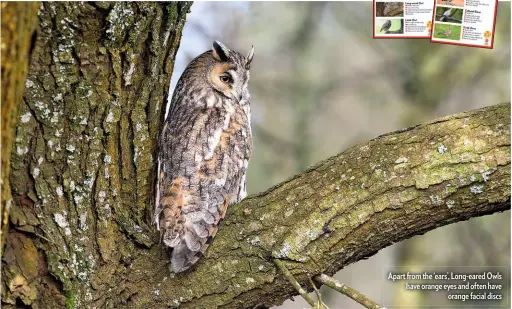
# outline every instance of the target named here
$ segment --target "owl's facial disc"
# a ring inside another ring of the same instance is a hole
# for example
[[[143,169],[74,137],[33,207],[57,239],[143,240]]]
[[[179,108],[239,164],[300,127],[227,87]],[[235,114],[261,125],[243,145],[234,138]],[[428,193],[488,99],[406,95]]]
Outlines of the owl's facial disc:
[[[246,57],[234,51],[232,51],[223,44],[221,42],[215,41],[212,47],[211,55],[214,61],[208,68],[210,70],[208,78],[211,86],[218,92],[219,92],[226,97],[234,100],[243,105],[248,103],[249,97],[248,85],[249,77],[249,70],[254,54],[254,48],[253,46]]]
[[[236,70],[236,66],[232,64],[228,63],[218,63],[220,64],[215,64],[213,68],[210,73],[210,77],[211,83],[214,89],[220,92],[227,97],[233,99],[241,102],[247,92],[243,90],[246,88],[246,84],[243,79]]]
[[[214,65],[210,72],[209,78],[211,82],[212,87],[229,98],[232,98],[232,89],[235,78],[232,73],[234,72],[234,65],[227,63],[219,63]]]

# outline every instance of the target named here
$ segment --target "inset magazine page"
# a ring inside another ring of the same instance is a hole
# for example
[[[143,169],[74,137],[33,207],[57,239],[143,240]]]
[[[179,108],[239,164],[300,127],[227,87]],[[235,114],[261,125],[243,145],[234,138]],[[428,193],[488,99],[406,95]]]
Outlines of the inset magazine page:
[[[485,48],[493,48],[495,23],[498,0],[436,0],[433,15],[433,29],[431,39],[432,42]]]
[[[429,38],[434,0],[422,1],[399,1],[387,2],[378,0],[374,0],[374,38]]]

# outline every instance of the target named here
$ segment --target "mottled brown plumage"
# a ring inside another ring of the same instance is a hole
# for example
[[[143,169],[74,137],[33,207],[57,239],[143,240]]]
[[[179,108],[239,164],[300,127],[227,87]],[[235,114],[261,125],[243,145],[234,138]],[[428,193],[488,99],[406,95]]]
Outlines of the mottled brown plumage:
[[[229,49],[219,42],[214,42],[213,49],[202,54],[196,58],[188,65],[177,84],[171,103],[169,114],[165,122],[160,139],[158,188],[155,213],[155,222],[162,235],[162,241],[165,246],[172,248],[171,267],[173,272],[178,273],[189,269],[205,251],[218,229],[219,223],[224,216],[228,205],[239,201],[246,196],[245,176],[252,149],[252,137],[250,123],[250,110],[248,86],[250,64],[253,57],[252,49],[247,57]]]

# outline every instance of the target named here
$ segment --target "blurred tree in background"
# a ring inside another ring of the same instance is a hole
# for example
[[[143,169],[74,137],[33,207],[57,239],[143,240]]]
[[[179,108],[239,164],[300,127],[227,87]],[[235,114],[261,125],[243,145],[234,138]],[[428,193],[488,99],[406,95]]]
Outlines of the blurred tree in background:
[[[336,154],[356,143],[396,129],[426,121],[437,117],[510,100],[511,69],[510,30],[510,2],[499,2],[494,49],[490,50],[430,43],[428,39],[376,40],[372,38],[372,2],[254,2],[248,3],[226,2],[198,2],[193,5],[185,28],[171,87],[175,84],[183,69],[193,57],[210,48],[212,40],[217,39],[243,53],[255,45],[255,58],[251,73],[251,82],[254,140],[254,154],[248,172],[248,193],[256,193],[306,169],[310,165],[328,156]],[[510,264],[510,238],[494,235],[510,235],[510,212],[502,214],[479,218],[440,229],[423,236],[418,236],[383,250],[369,260],[351,265],[339,273],[338,278],[378,301],[403,305],[421,305],[424,300],[411,298],[374,282],[384,282],[384,266],[403,265],[481,266]],[[358,304],[322,289],[330,308],[362,308]],[[289,301],[279,308],[295,308],[308,306],[301,298],[294,302]]]

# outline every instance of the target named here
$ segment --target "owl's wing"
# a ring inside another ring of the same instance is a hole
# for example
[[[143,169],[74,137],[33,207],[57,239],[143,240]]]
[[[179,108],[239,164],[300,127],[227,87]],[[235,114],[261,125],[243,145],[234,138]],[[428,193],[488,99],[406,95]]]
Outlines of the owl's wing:
[[[157,227],[161,231],[163,243],[167,246],[173,248],[171,264],[174,272],[184,271],[197,261],[208,245],[208,240],[214,236],[218,228],[219,221],[224,215],[230,199],[226,185],[228,176],[226,171],[229,161],[225,156],[228,149],[222,149],[229,144],[229,139],[232,132],[228,129],[232,120],[230,111],[214,109],[187,111],[188,117],[181,115],[168,117],[171,121],[166,123],[161,139],[159,158],[159,178],[155,216]]]

